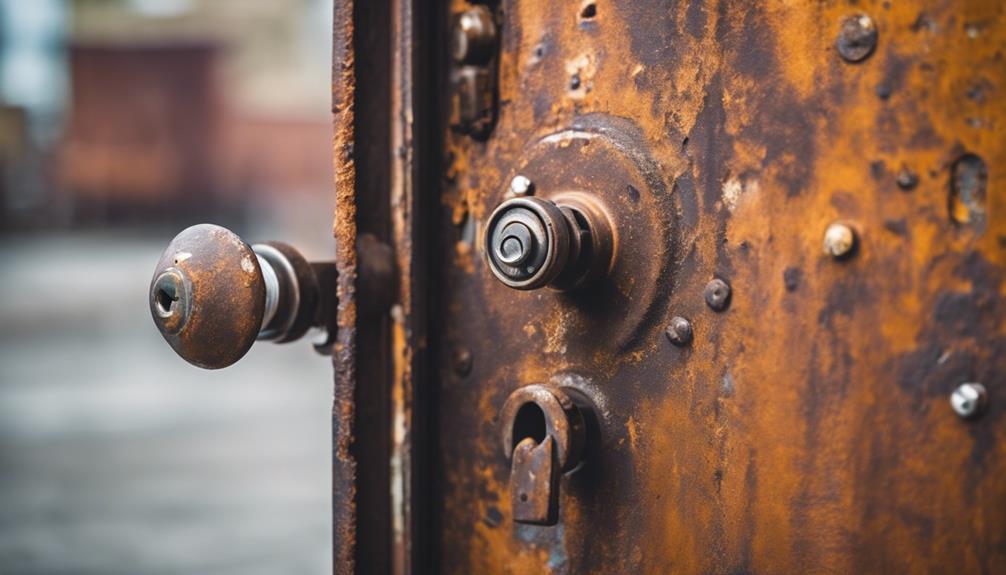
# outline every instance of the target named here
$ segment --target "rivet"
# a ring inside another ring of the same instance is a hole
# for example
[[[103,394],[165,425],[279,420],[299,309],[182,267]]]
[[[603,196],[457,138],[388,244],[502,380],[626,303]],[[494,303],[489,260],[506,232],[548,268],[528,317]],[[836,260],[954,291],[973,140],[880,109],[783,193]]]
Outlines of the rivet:
[[[954,390],[950,398],[950,402],[953,409],[957,415],[964,419],[968,419],[976,417],[984,412],[987,402],[987,394],[984,386],[979,383],[968,382],[960,385]]]
[[[707,283],[704,290],[704,297],[707,304],[712,310],[719,312],[723,311],[729,306],[731,295],[731,286],[721,279],[716,278]]]
[[[919,179],[917,174],[911,170],[907,166],[903,166],[897,175],[896,182],[900,189],[907,191],[914,189],[918,183]]]
[[[533,195],[534,191],[534,185],[528,178],[522,175],[517,175],[510,181],[509,191],[515,196]]]
[[[693,339],[693,331],[691,323],[687,319],[677,316],[672,318],[665,332],[666,336],[670,342],[679,347],[684,347],[689,345]]]
[[[873,52],[877,44],[878,34],[874,21],[867,14],[854,14],[848,16],[843,20],[840,32],[836,40],[836,48],[843,59],[851,63],[863,61]]]
[[[823,245],[824,252],[837,259],[839,259],[849,256],[854,250],[856,243],[856,236],[854,231],[851,227],[843,223],[837,222],[829,225],[825,233]]]
[[[452,364],[455,374],[462,377],[469,375],[472,369],[473,364],[473,360],[471,351],[463,346],[454,351],[452,359]]]

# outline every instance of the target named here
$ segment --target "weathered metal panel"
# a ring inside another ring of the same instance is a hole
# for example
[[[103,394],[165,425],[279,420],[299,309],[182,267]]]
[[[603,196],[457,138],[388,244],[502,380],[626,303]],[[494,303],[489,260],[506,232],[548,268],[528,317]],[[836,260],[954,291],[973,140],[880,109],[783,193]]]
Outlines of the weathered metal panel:
[[[354,129],[355,69],[353,0],[339,0],[334,6],[332,97],[333,125],[333,152],[335,205],[333,231],[336,242],[338,317],[338,332],[332,355],[334,368],[332,494],[333,520],[333,570],[335,574],[347,575],[354,572],[356,545],[356,461],[350,450],[354,435],[354,394],[356,386],[356,304],[355,289],[357,254],[354,248],[357,234],[356,216],[356,171],[353,156]]]
[[[1001,382],[1006,372],[1005,219],[1006,109],[1006,10],[1000,2],[555,2],[511,0],[501,4],[498,123],[484,143],[447,129],[437,256],[444,264],[434,304],[441,313],[431,333],[437,356],[439,484],[435,505],[440,569],[451,573],[1006,572],[1006,444]],[[479,249],[479,230],[514,176],[529,167],[554,185],[602,188],[617,217],[631,217],[640,233],[619,236],[617,281],[601,294],[510,290],[492,278]],[[578,388],[594,402],[600,429],[586,447],[584,466],[562,478],[560,518],[557,526],[514,525],[510,515],[509,466],[500,448],[497,414],[516,387],[549,381]],[[859,62],[846,62],[835,43],[847,17],[868,14],[877,32],[875,49]],[[952,390],[964,381],[982,381],[990,393],[989,409],[979,420],[961,421],[947,403]],[[854,254],[839,260],[821,250],[826,227],[835,220],[847,222],[859,240]],[[729,305],[718,313],[705,302],[704,288],[715,276],[731,286]],[[676,316],[689,319],[695,335],[690,345],[677,347],[663,333]],[[576,132],[606,143],[599,147],[563,135]]]

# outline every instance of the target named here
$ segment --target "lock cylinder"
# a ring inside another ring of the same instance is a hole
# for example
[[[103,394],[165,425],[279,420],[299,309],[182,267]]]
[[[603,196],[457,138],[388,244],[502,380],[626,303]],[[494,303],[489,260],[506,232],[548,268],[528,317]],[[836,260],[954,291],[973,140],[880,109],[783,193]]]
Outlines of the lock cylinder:
[[[610,221],[602,208],[588,193],[568,192],[555,195],[550,199],[531,197],[512,198],[501,203],[491,215],[486,228],[484,249],[490,269],[496,278],[509,287],[521,290],[531,290],[547,286],[562,291],[575,289],[605,274],[610,267],[612,256],[612,233]]]

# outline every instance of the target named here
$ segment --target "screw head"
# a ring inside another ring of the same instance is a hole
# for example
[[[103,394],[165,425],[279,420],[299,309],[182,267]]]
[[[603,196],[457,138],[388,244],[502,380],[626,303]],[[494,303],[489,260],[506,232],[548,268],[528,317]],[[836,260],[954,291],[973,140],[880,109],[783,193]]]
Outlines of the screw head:
[[[693,339],[693,331],[691,323],[685,318],[678,316],[674,316],[671,320],[665,332],[666,336],[671,343],[679,347],[684,347],[690,344]]]
[[[522,175],[517,175],[511,180],[509,188],[510,193],[516,196],[532,195],[534,191],[534,185],[528,178]]]
[[[704,293],[704,297],[707,304],[712,310],[719,312],[723,311],[728,307],[731,297],[731,288],[729,284],[723,280],[718,278],[714,278],[705,286]]]
[[[836,48],[843,59],[850,63],[855,63],[865,60],[874,50],[877,44],[878,34],[875,24],[871,17],[865,14],[854,14],[848,16],[843,20],[840,32],[836,40]]]
[[[984,411],[987,401],[987,394],[984,386],[979,383],[968,382],[962,384],[955,389],[951,395],[950,400],[950,404],[957,415],[964,419],[968,419],[976,417]]]
[[[840,259],[851,255],[856,245],[856,236],[854,231],[851,227],[844,223],[836,222],[828,226],[825,233],[823,244],[824,252],[837,259]]]

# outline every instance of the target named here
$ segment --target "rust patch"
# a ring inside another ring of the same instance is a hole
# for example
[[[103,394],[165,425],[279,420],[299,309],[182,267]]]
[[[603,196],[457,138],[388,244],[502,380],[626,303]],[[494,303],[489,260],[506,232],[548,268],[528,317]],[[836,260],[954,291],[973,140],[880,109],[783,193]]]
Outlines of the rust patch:
[[[355,571],[356,511],[356,462],[350,451],[353,439],[355,376],[356,293],[356,232],[355,165],[353,160],[354,132],[355,58],[353,46],[354,0],[337,0],[334,7],[332,93],[333,131],[333,154],[335,205],[333,230],[336,241],[337,290],[338,306],[337,317],[338,333],[332,355],[334,369],[332,493],[333,517],[333,569],[335,573],[348,575]]]
[[[851,9],[844,3],[657,2],[598,3],[589,27],[582,24],[582,3],[503,2],[499,121],[491,138],[477,144],[444,131],[450,174],[436,199],[442,282],[435,298],[444,314],[435,322],[439,410],[438,551],[443,572],[537,572],[662,573],[798,572],[808,565],[829,572],[1005,571],[1006,439],[993,382],[1003,379],[1005,310],[1000,304],[1006,219],[999,218],[1006,181],[994,166],[1006,165],[1006,104],[994,94],[1006,81],[1002,61],[1005,15],[991,2],[921,7],[921,2],[863,4],[879,34],[873,53],[853,66],[839,58],[834,40]],[[510,178],[534,162],[567,179],[569,190],[582,189],[584,181],[603,182],[624,200],[616,209],[643,218],[660,209],[668,232],[658,240],[632,245],[635,261],[668,261],[605,289],[562,296],[549,292],[516,294],[496,284],[480,257],[455,258],[457,212],[484,223]],[[595,403],[604,405],[596,442],[588,441],[583,467],[559,479],[560,511],[556,527],[514,526],[508,498],[510,468],[499,456],[494,418],[510,392],[561,373],[589,380]],[[577,179],[572,149],[529,160],[529,141],[607,117],[635,125],[635,147],[646,150],[669,201],[655,205],[652,182],[623,181],[618,163],[592,167]],[[947,394],[966,377],[985,382],[993,399],[983,419],[964,423],[947,406]],[[821,253],[822,233],[834,221],[851,222],[861,243],[854,256],[840,261]],[[726,314],[706,308],[702,287],[720,275],[736,289]],[[661,329],[678,315],[694,322],[694,341],[684,350],[667,344]],[[479,361],[466,379],[453,375],[449,350],[466,346]],[[617,326],[653,300],[639,329],[626,341]],[[983,159],[985,172],[957,163],[966,152]],[[903,165],[916,176],[901,184]],[[955,180],[960,200],[947,198]]]

